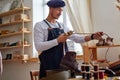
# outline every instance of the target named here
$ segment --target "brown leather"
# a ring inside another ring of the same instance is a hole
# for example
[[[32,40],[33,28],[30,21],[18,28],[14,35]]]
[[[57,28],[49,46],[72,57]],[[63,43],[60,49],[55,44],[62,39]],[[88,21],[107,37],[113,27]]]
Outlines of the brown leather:
[[[47,70],[46,73],[47,71],[47,76],[39,80],[67,80],[72,77],[71,76],[71,75],[69,70]]]
[[[61,62],[60,66],[61,64],[61,67],[65,67],[64,68],[72,70],[76,72],[80,72],[80,70],[78,68],[78,62],[76,60],[76,52],[70,51],[66,52],[66,55],[62,58]]]

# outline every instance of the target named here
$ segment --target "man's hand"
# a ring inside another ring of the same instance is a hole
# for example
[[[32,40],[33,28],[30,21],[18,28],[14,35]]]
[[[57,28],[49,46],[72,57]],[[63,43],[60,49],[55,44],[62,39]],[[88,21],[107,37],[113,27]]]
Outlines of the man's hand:
[[[103,32],[95,32],[97,33],[93,33],[91,36],[91,39],[97,39],[98,40],[102,38],[103,34]]]
[[[57,38],[58,43],[62,43],[66,41],[67,40],[69,36],[62,34]]]

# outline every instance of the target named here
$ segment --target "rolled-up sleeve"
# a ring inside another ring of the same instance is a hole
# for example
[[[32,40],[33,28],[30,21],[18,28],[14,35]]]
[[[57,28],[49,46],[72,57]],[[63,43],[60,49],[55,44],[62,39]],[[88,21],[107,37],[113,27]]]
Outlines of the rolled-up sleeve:
[[[85,42],[85,36],[83,36],[76,34],[74,34],[70,36],[69,39],[77,43],[81,43]]]

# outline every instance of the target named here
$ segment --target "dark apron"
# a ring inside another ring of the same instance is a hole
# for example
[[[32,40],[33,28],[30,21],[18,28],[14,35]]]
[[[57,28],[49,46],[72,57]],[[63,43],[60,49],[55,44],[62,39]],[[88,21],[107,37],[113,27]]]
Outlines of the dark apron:
[[[40,78],[45,77],[46,77],[46,72],[44,71],[49,70],[60,69],[60,64],[61,60],[63,57],[64,56],[63,43],[59,43],[58,45],[51,48],[42,52],[40,56],[39,54],[40,63],[41,61],[40,68]],[[51,28],[51,27],[48,22],[44,20],[45,23],[49,26],[48,31],[48,37],[47,41],[55,39],[62,33],[64,33],[63,29],[61,29],[60,25],[58,22],[59,28]],[[66,50],[64,51],[67,51],[67,46],[65,42],[65,48]]]

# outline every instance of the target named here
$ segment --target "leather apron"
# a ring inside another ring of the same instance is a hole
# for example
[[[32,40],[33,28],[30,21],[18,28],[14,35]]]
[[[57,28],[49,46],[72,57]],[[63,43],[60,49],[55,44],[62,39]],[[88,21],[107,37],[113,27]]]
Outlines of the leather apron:
[[[40,62],[41,62],[40,67],[40,78],[45,77],[46,77],[46,70],[49,70],[60,69],[60,64],[61,60],[63,57],[64,56],[63,43],[59,43],[59,44],[49,49],[42,52],[39,56]],[[49,41],[57,38],[60,34],[64,33],[64,30],[60,28],[62,27],[60,25],[58,22],[59,28],[51,28],[50,24],[45,20],[43,21],[49,26],[48,31],[48,37],[47,41]],[[65,42],[65,51],[67,51],[67,46]]]

